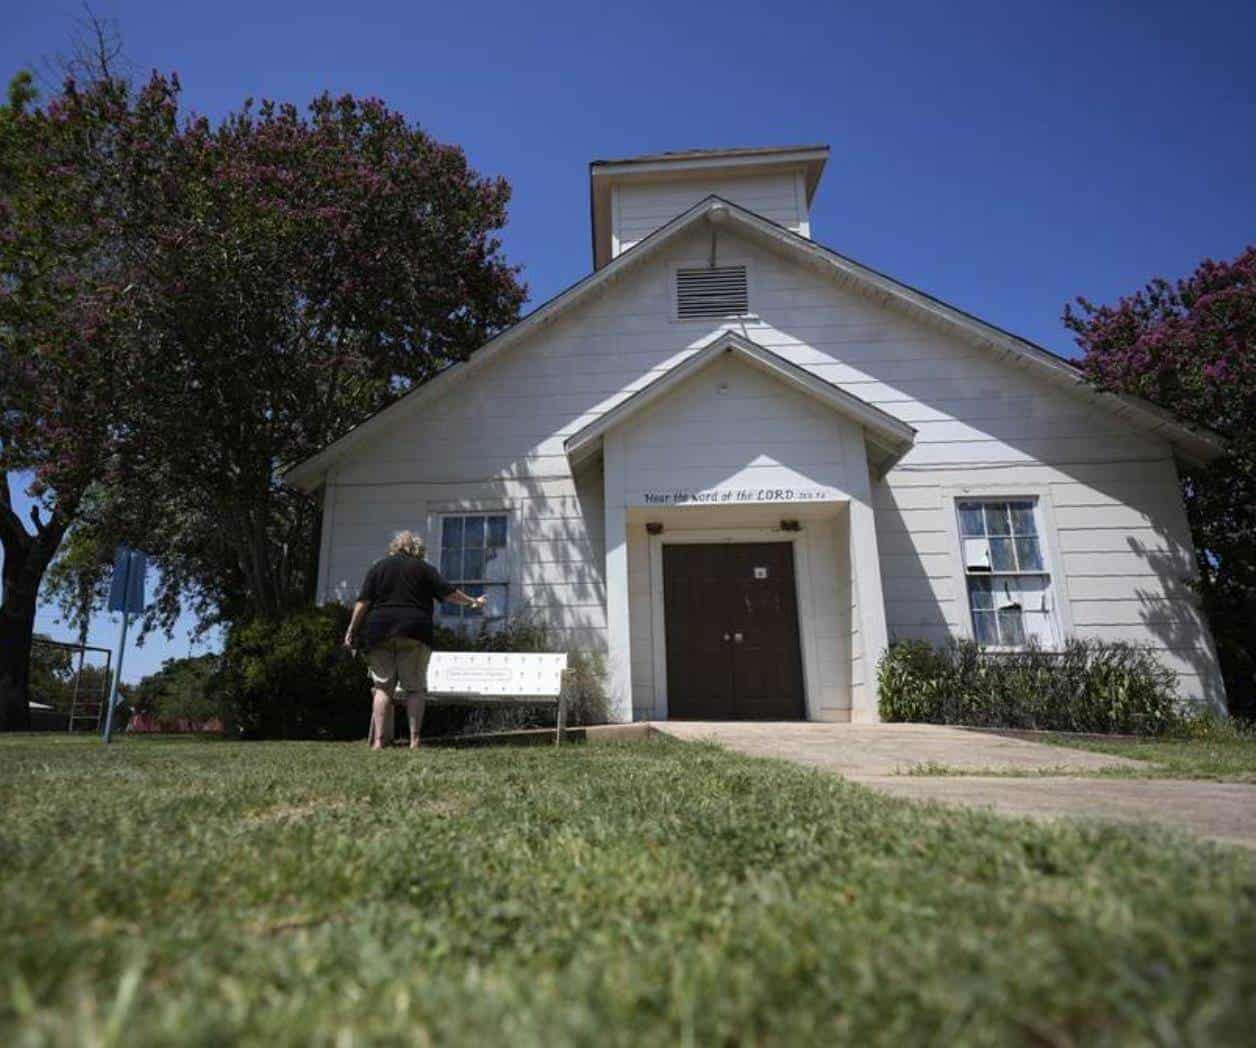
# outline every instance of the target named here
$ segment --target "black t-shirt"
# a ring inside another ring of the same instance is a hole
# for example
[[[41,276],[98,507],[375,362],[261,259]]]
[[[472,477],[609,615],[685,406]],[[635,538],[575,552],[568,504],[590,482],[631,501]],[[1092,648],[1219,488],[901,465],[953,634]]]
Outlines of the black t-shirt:
[[[421,640],[430,646],[433,642],[433,602],[444,598],[456,590],[427,560],[404,554],[392,554],[376,562],[368,571],[357,599],[370,605],[362,630],[362,644],[366,651],[393,637],[407,637]]]

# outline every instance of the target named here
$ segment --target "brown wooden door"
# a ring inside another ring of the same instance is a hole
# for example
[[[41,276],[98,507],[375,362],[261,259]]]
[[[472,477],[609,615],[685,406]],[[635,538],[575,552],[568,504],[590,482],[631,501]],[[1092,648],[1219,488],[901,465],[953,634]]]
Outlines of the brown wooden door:
[[[669,717],[680,719],[801,719],[804,706],[793,552],[791,543],[699,543],[663,545],[664,603]]]

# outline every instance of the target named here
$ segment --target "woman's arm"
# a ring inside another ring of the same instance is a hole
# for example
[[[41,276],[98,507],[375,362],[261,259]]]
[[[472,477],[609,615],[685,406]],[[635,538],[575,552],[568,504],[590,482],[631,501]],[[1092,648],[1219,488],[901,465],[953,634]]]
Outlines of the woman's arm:
[[[352,612],[351,619],[344,640],[344,646],[350,650],[355,650],[357,638],[362,622],[370,607],[369,601],[358,600],[355,604]]]
[[[443,599],[448,602],[478,609],[482,609],[487,604],[487,596],[483,595],[479,597],[470,597],[458,588]]]

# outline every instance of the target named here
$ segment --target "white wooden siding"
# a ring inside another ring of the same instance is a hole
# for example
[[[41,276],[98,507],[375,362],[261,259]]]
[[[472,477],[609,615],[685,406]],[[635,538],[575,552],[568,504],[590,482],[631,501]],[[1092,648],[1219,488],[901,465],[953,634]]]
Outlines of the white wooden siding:
[[[943,491],[978,482],[989,492],[1035,484],[1049,495],[1057,523],[1061,574],[1077,634],[1137,640],[1155,647],[1181,672],[1184,690],[1196,697],[1217,697],[1220,687],[1212,645],[1188,585],[1194,563],[1169,446],[1005,360],[745,241],[735,247],[754,258],[753,324],[671,321],[667,265],[700,255],[709,245],[709,234],[680,237],[659,259],[623,277],[372,443],[354,451],[337,469],[323,594],[344,599],[396,527],[422,525],[427,504],[500,497],[513,506],[518,529],[511,601],[524,597],[523,578],[545,586],[545,613],[556,626],[594,644],[604,643],[605,611],[592,601],[602,569],[601,474],[575,484],[561,442],[728,327],[918,428],[917,445],[873,491],[886,610],[891,636],[942,639],[955,633],[967,616],[962,577],[943,541],[952,507]],[[741,402],[739,432],[726,445],[710,432],[701,442],[661,448],[674,468],[699,475],[738,466],[755,443],[769,460],[759,472],[771,477],[794,451],[773,435],[796,408],[773,391]],[[852,692],[869,684],[875,668],[862,666],[858,619],[848,614]],[[652,708],[648,666],[633,658],[634,706]],[[807,435],[800,452],[809,471],[829,464]],[[688,420],[697,432],[719,417],[697,403]],[[631,623],[635,656],[639,614]]]
[[[625,425],[625,467],[628,505],[643,505],[645,492],[773,487],[814,488],[820,486],[847,492],[844,457],[847,441],[863,444],[858,429],[827,406],[744,363],[727,356],[708,365],[668,394],[662,401]],[[752,428],[747,425],[747,415],[757,411],[761,415]]]
[[[803,235],[809,235],[807,207],[800,180],[794,171],[783,171],[775,174],[706,176],[663,182],[624,182],[615,187],[612,208],[612,242],[615,254],[622,253],[671,220],[713,193]]]

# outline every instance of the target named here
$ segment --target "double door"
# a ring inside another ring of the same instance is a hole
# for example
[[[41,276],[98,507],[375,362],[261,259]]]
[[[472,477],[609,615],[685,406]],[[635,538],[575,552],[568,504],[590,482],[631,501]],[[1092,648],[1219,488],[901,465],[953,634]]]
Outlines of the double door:
[[[669,718],[684,719],[791,720],[805,716],[793,546],[788,542],[666,544],[662,545]]]

